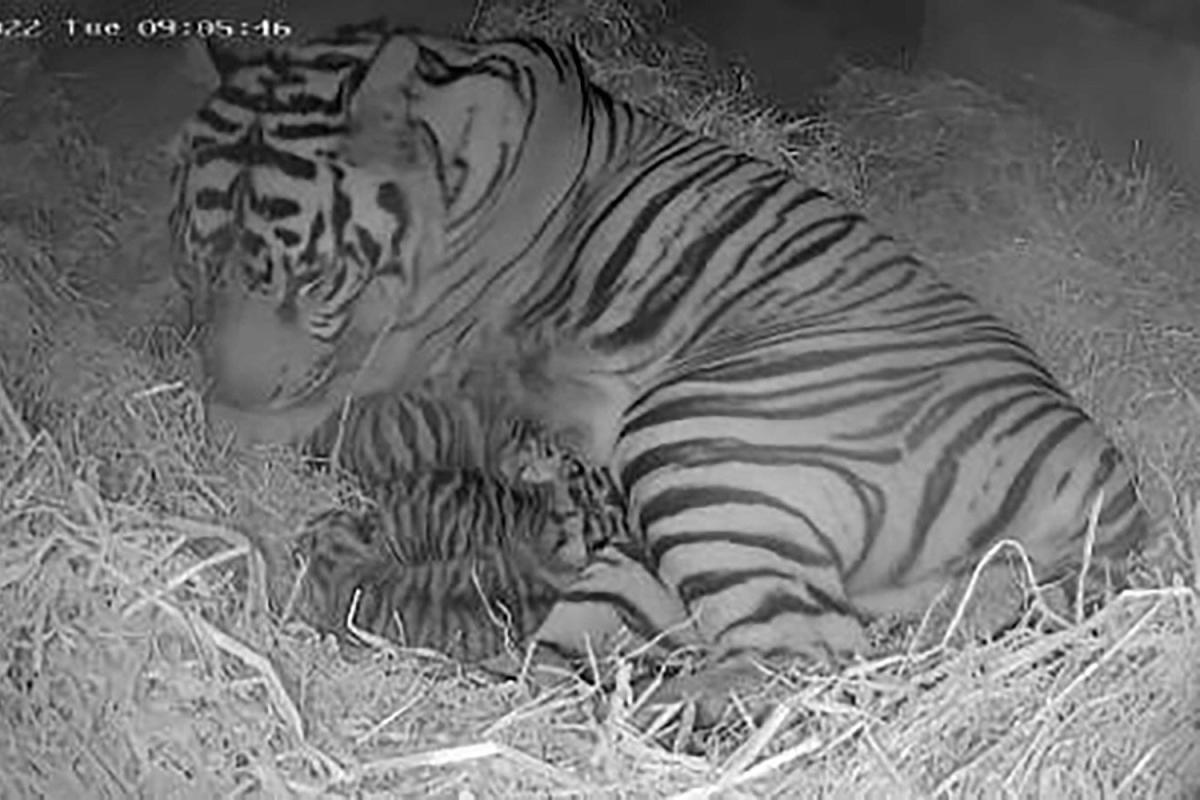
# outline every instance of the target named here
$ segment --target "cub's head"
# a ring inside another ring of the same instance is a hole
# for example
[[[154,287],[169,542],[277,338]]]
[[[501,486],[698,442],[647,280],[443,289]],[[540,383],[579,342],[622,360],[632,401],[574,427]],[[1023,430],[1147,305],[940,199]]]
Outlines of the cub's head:
[[[376,369],[366,362],[373,346],[413,310],[419,270],[440,259],[445,205],[436,183],[438,156],[425,131],[406,114],[405,88],[412,76],[416,50],[404,37],[386,36],[377,26],[363,26],[294,48],[247,54],[214,44],[190,54],[209,83],[211,94],[176,140],[171,229],[179,254],[178,275],[201,329],[201,350],[211,401],[249,414],[272,415],[334,404],[349,391],[366,391],[395,382],[396,376],[381,373],[399,365],[398,356]]]

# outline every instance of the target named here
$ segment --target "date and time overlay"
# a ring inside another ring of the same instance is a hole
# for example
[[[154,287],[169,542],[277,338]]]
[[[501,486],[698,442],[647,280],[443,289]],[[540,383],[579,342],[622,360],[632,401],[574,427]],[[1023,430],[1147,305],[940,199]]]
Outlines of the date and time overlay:
[[[65,14],[51,17],[27,16],[6,16],[0,9],[0,43],[21,41],[30,42],[44,41],[56,44],[85,43],[103,43],[122,44],[166,42],[191,38],[270,43],[281,43],[290,39],[295,32],[291,24],[279,18],[242,19],[229,17],[197,17],[145,16],[127,19],[96,18]]]

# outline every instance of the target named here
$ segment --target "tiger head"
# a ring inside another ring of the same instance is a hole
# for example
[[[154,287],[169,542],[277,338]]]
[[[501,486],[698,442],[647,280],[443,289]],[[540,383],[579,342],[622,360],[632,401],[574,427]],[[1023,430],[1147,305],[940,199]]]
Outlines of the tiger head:
[[[202,329],[201,350],[212,402],[267,417],[335,406],[343,397],[420,382],[423,360],[444,357],[431,351],[448,349],[446,335],[434,346],[422,332],[453,329],[472,300],[497,290],[484,267],[529,244],[531,221],[549,212],[561,195],[532,167],[576,142],[565,123],[539,139],[530,135],[538,82],[560,65],[538,62],[539,48],[516,42],[485,45],[384,31],[379,25],[342,28],[332,37],[291,48],[248,54],[209,44],[202,59],[212,94],[177,137],[171,228],[181,254],[179,277]]]
[[[211,401],[241,411],[269,414],[336,402],[365,361],[375,339],[402,322],[415,292],[416,269],[439,258],[442,209],[427,180],[436,170],[420,160],[433,155],[416,130],[383,105],[376,68],[382,37],[365,30],[342,38],[283,51],[249,55],[210,44],[202,58],[212,93],[176,139],[171,229],[181,255],[177,275],[201,329],[201,353]],[[369,372],[357,391],[368,391],[393,377]]]

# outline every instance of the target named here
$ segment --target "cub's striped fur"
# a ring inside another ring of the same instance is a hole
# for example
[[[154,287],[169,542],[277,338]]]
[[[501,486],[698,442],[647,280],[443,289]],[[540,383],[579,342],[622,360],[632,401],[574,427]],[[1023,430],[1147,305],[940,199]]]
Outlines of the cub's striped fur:
[[[547,617],[552,607],[581,573],[588,559],[586,521],[562,515],[551,487],[513,484],[473,470],[428,470],[398,480],[379,495],[377,504],[363,512],[334,509],[311,518],[300,536],[297,551],[305,565],[298,605],[301,615],[321,629],[343,633],[351,626],[412,646],[435,648],[469,661],[492,657],[525,641]],[[359,600],[351,615],[355,593]]]
[[[480,393],[454,395],[428,390],[405,392],[379,393],[353,399],[344,412],[331,415],[304,442],[304,451],[316,463],[336,466],[356,479],[369,495],[392,495],[395,487],[428,470],[468,470],[495,476],[515,485],[541,485],[554,489],[559,513],[588,518],[588,547],[629,538],[624,498],[607,471],[590,463],[537,423],[507,415]]]
[[[437,648],[467,660],[485,659],[526,642],[596,551],[630,541],[621,499],[608,476],[562,446],[537,424],[504,416],[477,396],[416,392],[374,394],[360,398],[322,424],[305,443],[308,455],[320,463],[334,464],[355,478],[374,504],[366,512],[332,509],[309,520],[299,540],[299,555],[307,565],[299,601],[303,616],[322,629],[344,633],[352,615],[356,627],[411,645]],[[617,633],[621,620],[607,610],[588,614],[592,630],[605,618],[604,629]],[[351,603],[357,591],[360,603],[351,615]]]
[[[806,653],[863,647],[863,619],[874,612],[918,610],[948,578],[960,574],[1001,537],[1020,540],[1044,577],[1079,566],[1090,503],[1102,493],[1096,559],[1118,558],[1142,539],[1147,525],[1124,459],[1013,331],[861,218],[785,172],[618,100],[590,82],[576,52],[535,39],[468,42],[363,26],[302,46],[249,59],[218,53],[218,88],[182,134],[172,226],[208,327],[203,348],[216,399],[273,420],[311,412],[351,394],[418,384],[431,375],[495,371],[521,413],[572,439],[620,479],[660,595],[694,616],[697,634],[716,654]],[[607,570],[608,598],[632,597],[637,566]],[[588,598],[605,596],[591,571]]]
[[[523,437],[535,435],[521,421],[505,419],[479,397],[422,390],[403,392],[382,392],[351,400],[345,409],[331,414],[303,442],[305,454],[316,463],[337,467],[369,487],[388,483],[426,469],[469,469],[494,473],[519,469],[515,461],[517,449],[525,447]]]

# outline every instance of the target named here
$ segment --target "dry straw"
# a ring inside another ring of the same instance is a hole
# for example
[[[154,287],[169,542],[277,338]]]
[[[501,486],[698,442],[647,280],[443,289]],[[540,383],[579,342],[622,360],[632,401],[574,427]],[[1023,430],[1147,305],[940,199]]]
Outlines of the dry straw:
[[[86,139],[51,77],[27,57],[3,75],[0,198],[0,390],[0,797],[784,797],[1194,797],[1200,786],[1200,641],[1198,634],[1197,408],[1191,392],[1196,336],[1188,270],[1196,257],[1191,214],[1143,172],[1126,173],[1098,165],[1077,146],[971,86],[942,79],[852,71],[831,91],[821,120],[790,120],[747,95],[745,78],[711,71],[695,41],[663,38],[655,4],[630,0],[578,0],[485,8],[475,22],[484,31],[528,30],[577,41],[599,77],[623,92],[650,97],[660,111],[798,170],[884,220],[1026,333],[1060,376],[1133,455],[1147,501],[1166,530],[1137,574],[1138,584],[1084,619],[1080,597],[989,639],[976,638],[971,616],[990,603],[976,579],[957,602],[932,609],[926,624],[880,627],[881,654],[832,673],[798,665],[766,671],[717,725],[698,734],[688,708],[649,708],[626,663],[595,657],[591,671],[614,676],[603,688],[575,678],[545,689],[529,675],[499,683],[441,657],[380,642],[347,652],[279,613],[269,600],[286,596],[260,546],[292,533],[312,510],[347,498],[345,486],[301,472],[290,454],[238,455],[203,437],[203,413],[188,382],[188,343],[163,332],[160,314],[171,294],[155,200],[120,181],[122,168]],[[1019,548],[1001,542],[989,559],[1024,568]]]

